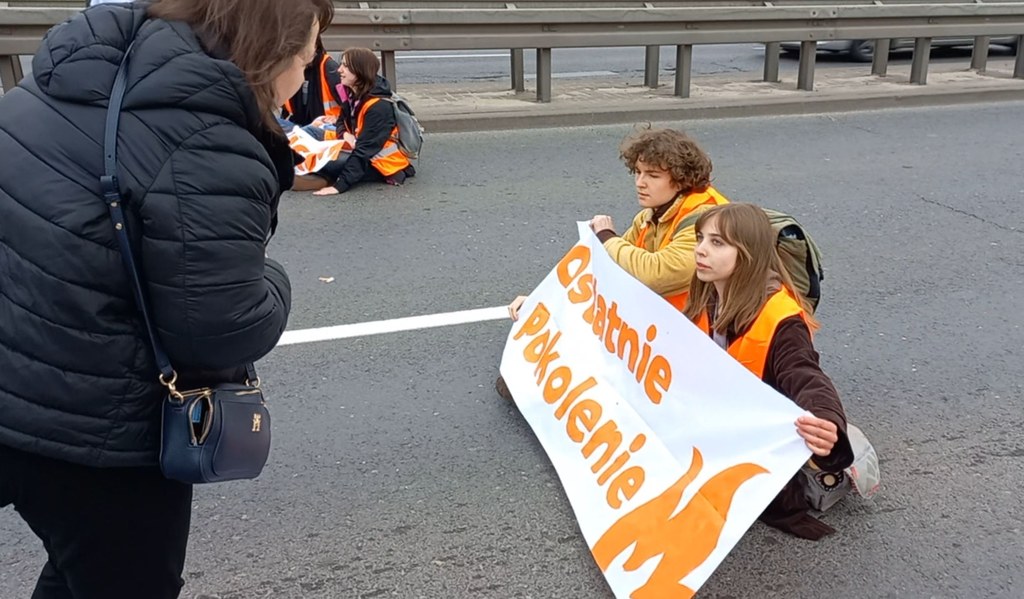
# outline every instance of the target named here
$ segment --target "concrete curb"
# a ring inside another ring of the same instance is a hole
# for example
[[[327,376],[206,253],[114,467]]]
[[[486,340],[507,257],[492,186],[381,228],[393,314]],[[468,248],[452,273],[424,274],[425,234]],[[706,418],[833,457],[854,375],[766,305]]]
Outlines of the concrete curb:
[[[861,111],[901,107],[919,107],[989,102],[1024,101],[1024,81],[1020,84],[973,89],[945,88],[941,85],[917,87],[895,93],[889,92],[819,94],[811,91],[802,97],[750,97],[740,100],[716,101],[712,99],[689,100],[679,99],[680,106],[667,107],[662,103],[644,106],[642,102],[596,108],[592,105],[573,107],[571,101],[558,105],[524,102],[523,110],[481,111],[458,114],[420,114],[419,119],[428,133],[439,133],[605,125],[641,122],[660,122],[684,120]]]

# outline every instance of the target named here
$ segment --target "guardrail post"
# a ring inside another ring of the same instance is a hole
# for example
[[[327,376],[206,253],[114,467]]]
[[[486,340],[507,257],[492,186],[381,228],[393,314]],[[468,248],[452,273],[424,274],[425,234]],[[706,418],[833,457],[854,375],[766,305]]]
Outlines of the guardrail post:
[[[658,88],[660,61],[660,46],[647,46],[645,54],[645,79],[644,86],[651,88]]]
[[[549,48],[538,48],[536,51],[536,67],[537,101],[543,103],[550,103],[551,99],[551,77],[552,73],[551,62],[552,50]]]
[[[510,53],[511,65],[511,89],[517,92],[521,92],[525,91],[525,73],[524,68],[525,62],[523,49],[520,48],[516,49],[511,49]]]
[[[19,81],[24,77],[19,56],[0,56],[0,83],[5,93],[12,91]]]
[[[392,90],[397,91],[398,87],[396,67],[395,52],[385,50],[381,52],[382,73],[384,78],[387,79],[390,84]]]
[[[813,91],[814,81],[814,74],[816,59],[816,41],[802,41],[800,51],[798,73],[798,81],[797,85],[798,89],[808,91]]]
[[[911,70],[910,83],[915,84],[922,85],[926,84],[930,56],[931,42],[931,37],[915,38],[915,43]]]
[[[1013,77],[1016,78],[1024,79],[1024,35],[1017,36],[1016,51],[1016,59]]]
[[[674,93],[677,97],[686,98],[690,96],[692,54],[692,45],[678,45],[676,48],[676,63],[675,84]]]
[[[765,44],[765,54],[763,74],[763,81],[775,83],[779,81],[779,65],[781,49],[780,42],[769,42]]]
[[[974,43],[972,53],[971,69],[978,71],[980,73],[985,72],[986,69],[990,43],[990,36],[978,36],[974,38]]]
[[[883,77],[887,75],[887,71],[890,49],[890,39],[878,39],[874,41],[874,47],[872,63],[872,75]]]

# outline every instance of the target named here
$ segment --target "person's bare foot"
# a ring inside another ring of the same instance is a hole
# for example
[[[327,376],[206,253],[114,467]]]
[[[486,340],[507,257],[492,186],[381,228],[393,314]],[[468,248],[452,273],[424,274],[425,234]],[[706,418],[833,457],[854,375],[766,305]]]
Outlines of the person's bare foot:
[[[330,187],[325,187],[314,192],[314,195],[320,196],[335,195],[341,193],[338,189],[332,186],[328,186]]]
[[[292,191],[311,191],[320,190],[328,186],[329,182],[325,178],[311,174],[306,175],[295,175],[294,180]]]

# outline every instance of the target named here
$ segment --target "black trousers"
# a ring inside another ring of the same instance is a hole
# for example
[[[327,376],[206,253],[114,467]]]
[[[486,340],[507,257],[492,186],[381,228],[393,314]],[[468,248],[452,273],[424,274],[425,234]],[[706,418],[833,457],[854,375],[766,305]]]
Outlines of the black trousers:
[[[164,479],[158,468],[90,468],[27,453],[0,446],[0,508],[11,504],[42,542],[49,557],[41,572],[32,599],[173,599],[179,596],[190,524],[192,486]]]
[[[335,160],[328,162],[318,171],[315,174],[328,180],[332,186],[335,184],[343,172],[345,164],[352,155],[348,153],[343,153]],[[388,181],[389,177],[384,176],[371,165],[367,165],[363,176],[359,183],[383,183]],[[415,176],[415,168],[410,164],[407,168],[390,176],[397,184],[401,184],[405,182],[406,178]]]

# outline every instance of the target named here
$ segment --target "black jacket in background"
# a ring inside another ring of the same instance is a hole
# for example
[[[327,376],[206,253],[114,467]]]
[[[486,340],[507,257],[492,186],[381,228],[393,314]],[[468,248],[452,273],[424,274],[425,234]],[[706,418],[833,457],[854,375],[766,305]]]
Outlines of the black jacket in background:
[[[316,118],[324,116],[323,95],[321,80],[324,75],[331,93],[331,99],[340,105],[342,100],[337,91],[337,86],[342,84],[338,64],[332,57],[328,59],[322,73],[321,64],[326,53],[321,47],[317,52],[314,59],[304,71],[304,85],[290,100],[293,112],[284,111],[283,117],[295,124],[302,126],[311,124]]]
[[[358,134],[355,147],[337,176],[333,186],[342,193],[364,180],[368,169],[372,169],[371,158],[382,150],[397,124],[392,103],[384,101],[378,101],[367,109],[364,118],[363,128]],[[393,95],[389,83],[382,77],[378,76],[375,85],[368,94],[360,101],[351,100],[342,104],[342,117],[347,131],[355,132],[359,112],[362,108],[364,102],[374,97],[389,98]]]
[[[291,185],[292,156],[279,132],[265,130],[253,95],[242,73],[231,62],[209,55],[188,25],[147,19],[144,6],[108,4],[86,10],[48,32],[33,62],[33,74],[0,100],[0,445],[94,467],[155,465],[161,401],[164,396],[100,192],[103,129],[110,90],[125,49],[134,41],[118,141],[118,175],[128,213],[128,222],[159,336],[182,377],[198,382],[219,371],[231,371],[270,352],[284,330],[290,305],[290,282],[280,265],[264,257],[281,189]]]

